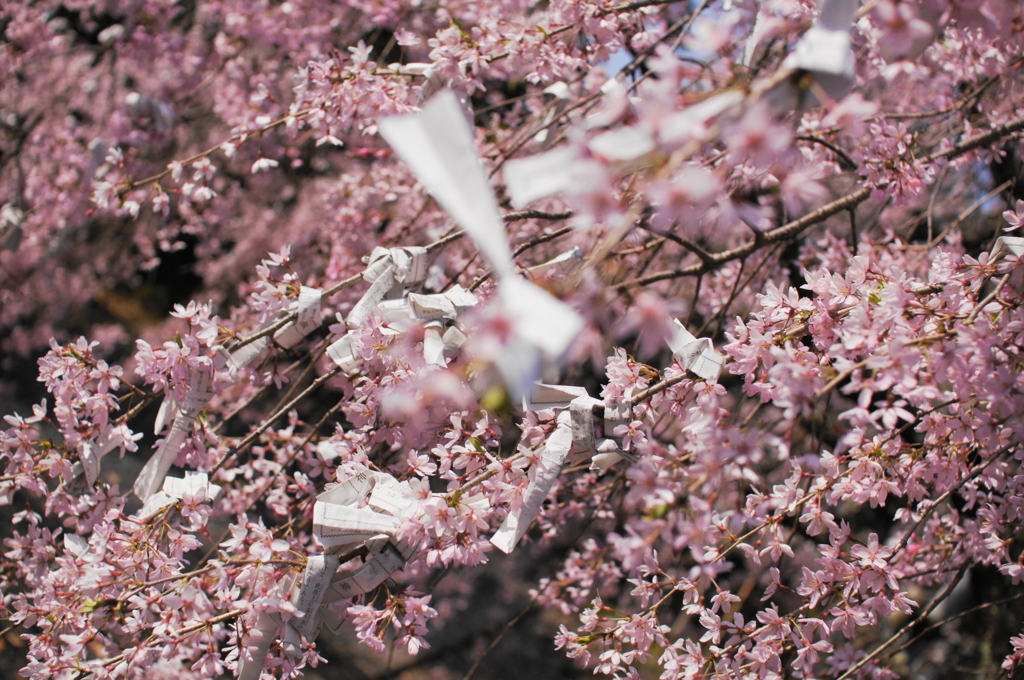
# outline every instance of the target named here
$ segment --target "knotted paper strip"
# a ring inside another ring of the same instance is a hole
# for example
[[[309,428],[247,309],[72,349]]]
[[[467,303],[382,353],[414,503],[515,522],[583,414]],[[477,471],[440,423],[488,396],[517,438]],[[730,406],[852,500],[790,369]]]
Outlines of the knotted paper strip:
[[[518,395],[525,393],[540,372],[543,362],[558,361],[582,328],[582,320],[571,308],[540,289],[516,277],[511,254],[496,201],[476,151],[472,133],[451,91],[438,93],[419,113],[383,119],[378,126],[381,134],[411,168],[421,182],[473,240],[490,263],[499,283],[499,298],[514,328],[516,339],[497,363],[509,389]]]
[[[723,355],[715,351],[712,341],[707,338],[698,339],[688,332],[681,322],[674,320],[677,327],[675,337],[668,342],[676,360],[684,370],[688,370],[709,382],[717,382],[725,360]]]
[[[186,496],[193,498],[202,498],[211,502],[217,495],[222,487],[210,483],[206,472],[186,471],[184,478],[168,477],[163,480],[162,490],[155,493],[150,496],[138,513],[138,517],[142,522],[151,517],[163,508],[175,502],[184,500]]]
[[[265,660],[277,631],[283,626],[285,630],[286,648],[297,645],[299,641],[295,629],[290,626],[284,624],[279,616],[265,613],[261,613],[258,620],[256,629],[250,631],[252,643],[241,650],[236,670],[238,680],[259,680],[262,675]],[[294,581],[294,576],[286,576],[287,582],[280,585],[285,592],[291,592]],[[246,660],[246,654],[251,658]]]
[[[1013,255],[1019,258],[1024,257],[1024,238],[1018,237],[1000,236],[993,247],[988,259],[988,264],[995,264],[999,262],[1009,255]]]
[[[134,485],[133,489],[137,496],[145,502],[158,490],[171,467],[182,445],[189,434],[202,409],[213,396],[212,385],[213,377],[211,371],[189,367],[187,388],[184,402],[180,407],[169,432],[163,442],[144,467]]]
[[[318,328],[321,323],[321,305],[322,291],[304,286],[300,290],[299,298],[296,304],[297,319],[275,333],[274,340],[277,344],[286,349],[293,347],[299,343],[306,336]]]
[[[354,572],[334,575],[324,601],[325,605],[371,591],[404,566],[414,553],[415,547],[398,536],[403,522],[417,513],[417,500],[408,482],[399,482],[388,474],[365,470],[319,496],[314,507],[314,534],[330,555],[364,546],[369,553],[362,564]],[[329,608],[321,612],[330,628],[334,631],[340,624],[342,618]]]
[[[402,522],[416,512],[417,502],[411,486],[384,473],[366,470],[346,479],[336,486],[318,496],[314,508],[314,534],[325,549],[325,554],[309,556],[301,580],[291,593],[291,603],[300,611],[296,617],[286,622],[276,615],[262,615],[253,636],[255,644],[248,648],[253,660],[239,665],[239,678],[245,680],[258,680],[273,640],[277,634],[287,655],[301,655],[301,638],[315,640],[324,622],[337,633],[344,618],[328,606],[335,602],[371,591],[404,566],[414,553],[415,547],[397,536]],[[353,572],[338,572],[342,559],[338,554],[364,546],[369,554]]]
[[[858,0],[821,0],[819,17],[812,27],[801,37],[794,51],[783,61],[783,69],[798,69],[809,72],[818,86],[834,101],[844,97],[855,80],[855,58],[852,48],[851,33],[857,10]],[[813,92],[815,99],[821,99]]]
[[[71,480],[84,475],[88,487],[92,488],[98,478],[102,458],[116,448],[127,444],[128,440],[126,436],[127,428],[122,426],[108,430],[92,441],[86,440],[81,443],[78,450],[80,460],[72,466]],[[134,435],[136,439],[142,437],[141,433]]]
[[[521,505],[517,508],[510,510],[504,521],[490,541],[500,550],[509,554],[521,539],[540,510],[544,501],[552,489],[572,446],[572,435],[571,414],[567,411],[562,411],[557,418],[557,427],[544,444],[537,463],[531,470],[534,475],[524,492]]]
[[[524,399],[524,408],[528,410],[561,409],[556,419],[557,427],[544,444],[538,462],[531,472],[534,476],[529,483],[520,506],[510,511],[500,528],[490,540],[499,549],[507,553],[511,552],[530,526],[554,485],[564,465],[599,456],[617,460],[624,455],[618,443],[604,430],[604,437],[597,439],[593,409],[603,403],[589,396],[585,388],[573,386],[559,386],[538,383]]]
[[[387,248],[375,247],[367,261],[367,267],[363,274],[364,280],[370,281],[372,285],[350,312],[346,320],[346,325],[350,328],[356,328],[365,322],[374,308],[383,300],[397,298],[422,284],[427,275],[427,250],[421,247]]]

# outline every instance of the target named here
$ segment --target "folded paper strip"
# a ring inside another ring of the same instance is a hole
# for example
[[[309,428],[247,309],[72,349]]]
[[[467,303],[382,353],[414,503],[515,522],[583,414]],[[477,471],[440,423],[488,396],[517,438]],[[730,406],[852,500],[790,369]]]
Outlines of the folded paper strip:
[[[419,180],[470,237],[488,260],[498,280],[498,298],[513,327],[515,339],[496,362],[509,390],[517,396],[523,394],[540,374],[544,365],[559,360],[583,327],[582,320],[572,308],[517,276],[498,207],[475,147],[472,133],[451,91],[441,91],[418,113],[382,119],[378,126],[380,133],[410,167]]]
[[[1001,261],[1010,255],[1020,258],[1024,257],[1024,237],[1020,237],[1000,236],[996,241],[990,254],[988,260],[990,264],[995,264]]]
[[[151,495],[137,514],[139,520],[144,521],[156,514],[158,511],[171,504],[188,498],[209,501],[213,501],[219,492],[221,487],[210,483],[206,472],[186,471],[183,478],[167,477],[163,480],[162,489]]]
[[[676,327],[674,337],[669,340],[669,344],[674,356],[680,367],[709,382],[717,382],[726,358],[714,350],[713,344],[709,338],[696,339],[678,320],[674,320]]]
[[[424,247],[387,248],[377,247],[369,256],[363,278],[373,283],[346,318],[346,324],[350,329],[359,328],[374,311],[387,325],[405,321],[417,321],[424,325],[424,356],[427,364],[442,366],[447,364],[446,358],[452,356],[465,341],[467,336],[454,325],[458,316],[477,304],[477,298],[457,284],[444,293],[427,295],[413,292],[426,279],[427,251]],[[362,363],[351,336],[346,334],[327,347],[327,354],[344,372],[350,373],[358,369]],[[398,335],[401,329],[384,327],[383,332],[389,335]]]
[[[280,639],[285,653],[295,656],[301,653],[301,640],[314,641],[324,623],[336,634],[343,619],[340,609],[331,605],[371,591],[403,567],[415,554],[417,546],[404,539],[401,534],[403,523],[417,515],[419,504],[411,486],[384,473],[366,470],[348,478],[318,496],[314,508],[313,533],[324,549],[323,554],[310,556],[300,581],[291,590],[291,602],[300,614],[286,621],[276,614],[262,614],[250,645],[239,664],[238,673],[240,680],[258,680],[273,639]],[[360,563],[342,562],[346,554],[365,547],[366,553]]]
[[[605,469],[623,458],[633,461],[633,456],[622,450],[618,441],[610,436],[616,426],[625,422],[628,417],[628,408],[622,400],[603,401],[590,397],[584,387],[550,385],[538,383],[524,399],[524,410],[533,411],[558,409],[556,429],[542,445],[539,458],[519,506],[512,508],[490,542],[501,550],[509,554],[521,539],[540,510],[563,467],[592,458],[591,469]],[[604,436],[597,437],[594,409],[599,406],[605,406],[605,419],[602,429]]]
[[[271,342],[270,337],[263,337],[232,352],[222,347],[215,347],[209,369],[190,366],[187,378],[186,396],[180,405],[169,395],[165,397],[156,418],[155,429],[158,434],[168,419],[173,419],[169,432],[142,470],[133,487],[135,494],[145,502],[158,491],[199,415],[215,394],[213,387],[214,373],[219,373],[228,381],[235,380],[239,371],[256,359]],[[298,299],[292,307],[297,318],[274,334],[274,341],[286,349],[295,346],[307,335],[321,325],[321,291],[303,286]]]

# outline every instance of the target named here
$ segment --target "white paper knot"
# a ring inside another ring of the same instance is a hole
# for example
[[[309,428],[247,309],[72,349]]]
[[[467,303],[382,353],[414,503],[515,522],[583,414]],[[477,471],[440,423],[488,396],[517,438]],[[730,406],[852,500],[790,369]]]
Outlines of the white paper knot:
[[[416,546],[400,537],[399,532],[404,521],[417,513],[418,502],[408,482],[399,482],[388,474],[367,470],[345,480],[317,497],[314,507],[314,534],[324,548],[324,554],[309,556],[301,579],[291,591],[291,602],[300,613],[285,623],[278,615],[262,615],[254,636],[255,644],[248,649],[253,660],[239,664],[239,680],[258,680],[272,641],[279,632],[285,654],[297,657],[301,652],[301,636],[308,641],[315,640],[324,622],[335,633],[339,632],[343,617],[328,606],[332,603],[371,591],[403,567],[414,554]],[[363,547],[368,552],[361,565],[351,571],[338,573],[343,554]]]
[[[539,374],[544,364],[559,360],[582,328],[582,321],[572,308],[517,277],[501,216],[491,188],[477,153],[472,133],[455,97],[450,91],[443,91],[433,98],[419,113],[382,119],[377,126],[381,134],[410,167],[419,180],[471,238],[490,263],[498,281],[498,297],[513,327],[514,340],[496,363],[509,389],[516,395],[524,394]]]
[[[594,408],[603,404],[600,400],[590,397],[584,387],[550,385],[538,383],[524,400],[524,410],[559,409],[555,430],[543,444],[533,477],[528,484],[520,506],[510,511],[496,533],[490,540],[500,550],[510,553],[528,529],[554,485],[559,474],[564,466],[588,459],[600,459],[605,468],[623,457],[633,457],[622,451],[619,442],[612,438],[606,424],[603,430],[604,437],[598,438],[595,425]]]
[[[274,341],[283,348],[287,349],[295,346],[307,335],[317,329],[321,323],[321,307],[322,291],[304,286],[300,290],[300,295],[294,306],[297,317],[295,321],[278,330],[274,335]]]
[[[707,338],[698,339],[686,330],[681,322],[674,320],[676,325],[676,332],[674,337],[669,340],[669,344],[674,356],[680,367],[691,372],[709,382],[717,382],[726,358],[714,350],[713,342]]]
[[[792,53],[783,61],[782,68],[803,70],[811,74],[816,84],[830,99],[837,101],[847,94],[855,81],[855,56],[852,49],[851,32],[860,0],[822,0],[820,4],[820,14],[813,26],[801,37]],[[815,102],[822,98],[812,91]]]
[[[367,267],[363,274],[363,278],[372,284],[346,318],[346,325],[350,328],[356,328],[363,324],[372,311],[382,300],[398,298],[423,283],[427,273],[427,250],[422,247],[391,248],[375,247],[367,260]]]
[[[210,483],[206,472],[186,471],[183,478],[167,477],[163,480],[162,490],[156,492],[149,497],[137,516],[142,522],[151,517],[163,508],[175,502],[184,500],[186,496],[194,499],[201,497],[209,501],[214,500],[220,491],[221,487]]]
[[[988,258],[988,264],[996,264],[1003,260],[1007,255],[1013,255],[1019,258],[1024,257],[1024,238],[1020,237],[999,236]]]
[[[190,366],[188,372],[186,394],[183,404],[176,404],[173,400],[166,398],[157,422],[158,426],[162,426],[163,419],[166,415],[165,408],[169,411],[177,410],[170,430],[159,447],[149,459],[135,482],[133,489],[137,496],[145,502],[160,488],[182,445],[189,434],[201,411],[214,396],[212,371]]]

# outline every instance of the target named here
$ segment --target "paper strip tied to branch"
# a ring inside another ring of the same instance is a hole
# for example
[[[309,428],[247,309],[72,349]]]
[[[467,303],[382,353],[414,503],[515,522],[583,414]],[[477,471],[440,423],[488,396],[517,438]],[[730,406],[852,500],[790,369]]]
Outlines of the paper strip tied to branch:
[[[674,320],[676,325],[676,334],[669,342],[674,357],[682,368],[691,372],[709,382],[717,382],[726,358],[716,351],[710,339],[706,338],[697,339],[678,320]]]
[[[367,266],[362,278],[372,284],[357,304],[352,309],[346,319],[346,325],[350,328],[356,328],[363,324],[374,308],[383,300],[397,299],[420,286],[427,276],[428,253],[424,247],[387,248],[375,247],[367,260]]]
[[[219,492],[221,487],[210,483],[206,472],[186,471],[184,478],[166,477],[163,481],[162,490],[158,491],[150,496],[138,513],[138,517],[142,522],[151,517],[163,508],[175,502],[184,500],[187,498],[213,501]]]
[[[269,337],[262,337],[233,352],[219,346],[214,349],[211,369],[189,366],[184,404],[178,404],[169,393],[165,397],[155,420],[155,432],[159,433],[169,419],[173,419],[169,433],[143,469],[133,487],[134,492],[145,502],[159,489],[200,413],[213,397],[213,375],[219,371],[230,381],[235,380],[239,371],[258,357],[271,341]],[[274,334],[273,341],[285,348],[292,348],[321,324],[321,290],[303,286],[293,308],[297,318]]]
[[[393,323],[407,319],[424,323],[424,339],[423,344],[425,360],[429,364],[442,366],[446,365],[445,357],[449,356],[463,344],[466,337],[454,324],[458,316],[476,305],[478,301],[475,295],[456,284],[446,293],[428,295],[412,293],[401,299],[381,302],[377,307],[377,311],[385,322]]]
[[[137,496],[145,502],[160,488],[182,445],[189,434],[201,411],[214,395],[212,390],[213,374],[211,370],[189,366],[186,394],[183,404],[179,405],[170,430],[159,447],[144,467],[136,481],[133,488]]]
[[[999,236],[988,258],[988,264],[996,264],[1005,259],[1009,254],[1020,258],[1024,257],[1024,238],[1020,237]]]
[[[507,553],[511,552],[531,525],[565,465],[593,458],[592,468],[604,469],[620,459],[634,457],[622,450],[619,442],[609,436],[616,421],[606,422],[603,429],[604,437],[597,438],[594,408],[604,404],[600,400],[590,397],[582,387],[535,384],[534,388],[524,400],[524,410],[559,409],[555,430],[543,444],[538,461],[532,472],[533,476],[524,492],[521,505],[511,511],[490,541],[499,549]]]
[[[518,396],[525,393],[539,374],[544,363],[558,361],[582,328],[582,321],[572,308],[540,289],[517,277],[502,221],[493,193],[478,156],[472,134],[455,97],[450,91],[443,91],[433,98],[419,113],[382,119],[378,125],[380,133],[410,167],[420,181],[472,239],[490,263],[499,283],[499,299],[512,325],[516,338],[496,363],[509,389]]]
[[[325,550],[324,554],[309,557],[301,581],[292,589],[291,602],[300,613],[285,623],[278,614],[260,616],[258,635],[254,633],[254,645],[248,648],[253,660],[239,665],[240,680],[258,680],[273,640],[279,632],[285,654],[297,655],[301,653],[301,637],[309,641],[315,640],[324,622],[336,634],[344,617],[330,605],[337,602],[370,592],[403,567],[414,554],[417,547],[399,535],[403,523],[419,511],[416,497],[408,482],[399,482],[388,474],[367,470],[348,478],[318,496],[314,508],[314,534]],[[339,572],[344,555],[360,548],[366,548],[366,555],[358,566]]]
[[[302,286],[298,300],[295,304],[296,320],[274,333],[274,341],[283,348],[288,349],[298,344],[306,336],[318,328],[322,320],[321,310],[322,290]]]
[[[78,447],[78,451],[80,460],[72,466],[71,479],[76,479],[83,476],[88,487],[92,488],[98,478],[102,458],[118,447],[126,447],[133,441],[142,437],[142,432],[132,435],[126,426],[122,425],[107,429],[94,439],[82,441]]]
[[[819,17],[812,26],[799,40],[794,50],[783,62],[782,69],[796,69],[810,73],[819,92],[810,91],[814,101],[824,104],[820,92],[835,101],[843,98],[849,91],[855,81],[855,56],[852,49],[851,32],[860,0],[821,0]],[[778,92],[770,98],[777,99]],[[797,96],[798,103],[804,100]],[[787,109],[795,106],[783,105]]]

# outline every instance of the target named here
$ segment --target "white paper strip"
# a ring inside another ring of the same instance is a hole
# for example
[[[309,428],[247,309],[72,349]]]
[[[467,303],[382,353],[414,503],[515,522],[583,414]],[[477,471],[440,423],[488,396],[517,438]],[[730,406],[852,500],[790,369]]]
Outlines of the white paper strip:
[[[572,400],[569,407],[571,417],[572,437],[572,445],[570,453],[574,462],[579,459],[591,457],[598,453],[595,442],[595,421],[593,411],[594,407],[603,404],[599,400],[586,396]]]
[[[149,459],[135,482],[133,489],[136,495],[145,502],[158,490],[174,462],[183,443],[190,433],[195,419],[180,413],[175,419],[169,432],[162,443]]]
[[[379,478],[368,499],[369,505],[379,511],[384,512],[396,517],[403,517],[410,513],[414,504],[414,493],[408,482],[399,482],[390,477],[386,478],[391,481],[385,481]]]
[[[346,334],[330,345],[327,349],[327,353],[334,363],[346,373],[350,373],[358,368],[362,363],[362,358],[354,351],[353,339],[351,335]]]
[[[833,100],[838,100],[845,96],[855,80],[855,61],[850,33],[860,0],[821,0],[819,19],[801,38],[793,52],[784,61],[781,67],[804,70],[812,74],[817,85]]]
[[[351,329],[357,328],[363,324],[374,308],[396,284],[394,265],[389,265],[372,284],[360,300],[350,311],[346,319],[346,325]]]
[[[239,680],[259,680],[262,674],[265,661],[271,645],[279,629],[284,625],[279,615],[262,613],[259,617],[256,629],[249,631],[253,642],[241,651],[236,670]],[[291,592],[295,578],[294,573],[289,573],[280,585],[284,592]],[[285,640],[293,646],[299,641],[293,629],[290,634],[286,633]],[[251,656],[251,660],[245,660],[246,651]]]
[[[707,338],[698,339],[688,332],[681,322],[674,320],[676,325],[676,335],[668,342],[676,360],[683,369],[689,371],[710,382],[717,382],[726,358],[714,350],[711,340]]]
[[[276,624],[272,618],[265,614],[260,614],[256,630],[249,631],[253,642],[240,654],[237,669],[238,680],[259,680],[262,674],[263,667],[277,628]],[[252,660],[245,660],[244,653],[248,653]]]
[[[659,129],[659,135],[663,143],[670,144],[679,144],[694,139],[702,139],[706,136],[708,123],[713,119],[727,111],[741,104],[745,98],[745,94],[739,90],[729,90],[692,105],[665,118]]]
[[[613,439],[604,438],[598,441],[596,447],[599,453],[593,456],[590,468],[591,470],[603,472],[619,461],[624,459],[632,463],[636,461],[637,457],[631,453],[623,451],[618,442]]]
[[[501,217],[488,180],[478,157],[472,133],[453,94],[448,90],[438,93],[419,113],[381,119],[378,124],[378,131],[412,169],[420,181],[472,239],[488,259],[500,278],[513,274],[512,259]]]
[[[460,329],[455,326],[451,326],[444,333],[442,338],[443,342],[445,356],[449,357],[459,350],[465,343],[468,338]]]
[[[640,160],[655,150],[656,146],[654,140],[647,131],[632,126],[628,126],[602,133],[589,140],[588,147],[594,155],[608,163],[630,165]]]
[[[1019,258],[1024,257],[1024,238],[1020,237],[1001,236],[997,239],[988,259],[989,264],[996,264],[1008,255],[1013,255]]]
[[[531,390],[523,398],[523,409],[529,411],[537,411],[546,409],[567,408],[575,398],[588,396],[586,388],[577,386],[567,386],[535,383]]]
[[[143,506],[137,514],[139,520],[144,521],[155,515],[158,511],[171,504],[182,500],[187,496],[194,498],[198,497],[202,494],[206,501],[213,501],[222,487],[208,483],[208,476],[206,472],[186,471],[184,478],[168,477],[164,479],[162,489],[150,495],[146,500]]]
[[[300,586],[297,592],[293,593],[292,603],[302,614],[301,618],[294,621],[294,629],[309,641],[315,640],[319,626],[319,610],[324,597],[329,589],[333,578],[339,566],[339,560],[336,556],[328,555],[309,556]]]
[[[573,181],[572,164],[577,158],[578,152],[571,147],[566,146],[525,158],[508,160],[503,167],[503,175],[512,208],[521,209],[535,201],[569,189]]]
[[[183,478],[171,477],[165,478],[162,490],[166,494],[176,499],[181,500],[188,496],[193,498],[202,497],[209,501],[213,500],[221,490],[220,486],[209,483],[209,478],[207,472],[191,471],[186,471]]]
[[[443,331],[443,323],[439,321],[433,321],[426,324],[424,328],[423,349],[425,362],[429,365],[440,366],[446,366],[447,364],[445,357],[445,344],[442,333]]]
[[[536,280],[543,277],[557,274],[565,276],[571,275],[583,262],[583,255],[581,250],[577,245],[548,261],[528,268],[525,271],[531,280]]]
[[[516,341],[495,361],[510,390],[517,396],[525,392],[540,373],[542,363],[558,361],[582,328],[583,321],[571,308],[540,289],[516,277],[501,218],[491,189],[476,152],[472,134],[451,92],[441,92],[420,113],[381,120],[378,129],[437,200],[455,219],[489,260],[499,281],[499,298],[515,329]]]
[[[297,303],[297,319],[292,323],[277,331],[274,336],[274,340],[282,347],[286,349],[296,346],[306,336],[318,328],[321,323],[321,303],[322,291],[304,286],[300,290],[300,294]]]
[[[535,477],[529,484],[523,498],[522,505],[509,513],[496,533],[489,541],[499,549],[509,554],[521,539],[538,513],[544,501],[554,485],[569,452],[572,442],[571,415],[564,410],[558,417],[558,426],[545,443],[536,467]]]
[[[158,434],[163,430],[165,425],[172,422],[176,416],[178,411],[178,405],[171,394],[166,394],[162,401],[155,419],[154,426],[154,434]]]
[[[583,327],[583,321],[573,309],[536,286],[518,278],[512,278],[502,282],[499,289],[499,295],[505,311],[514,326],[518,342],[514,344],[498,364],[508,387],[517,397],[528,392],[539,375],[543,361],[552,362],[559,361]],[[539,350],[539,355],[531,349]]]
[[[101,461],[101,457],[95,450],[92,444],[88,441],[83,441],[79,448],[80,464],[87,483],[90,488],[95,484],[100,470]]]
[[[234,378],[238,371],[247,366],[260,356],[265,349],[270,345],[271,341],[270,337],[264,336],[236,350],[229,355],[230,360],[226,368],[230,376]]]

